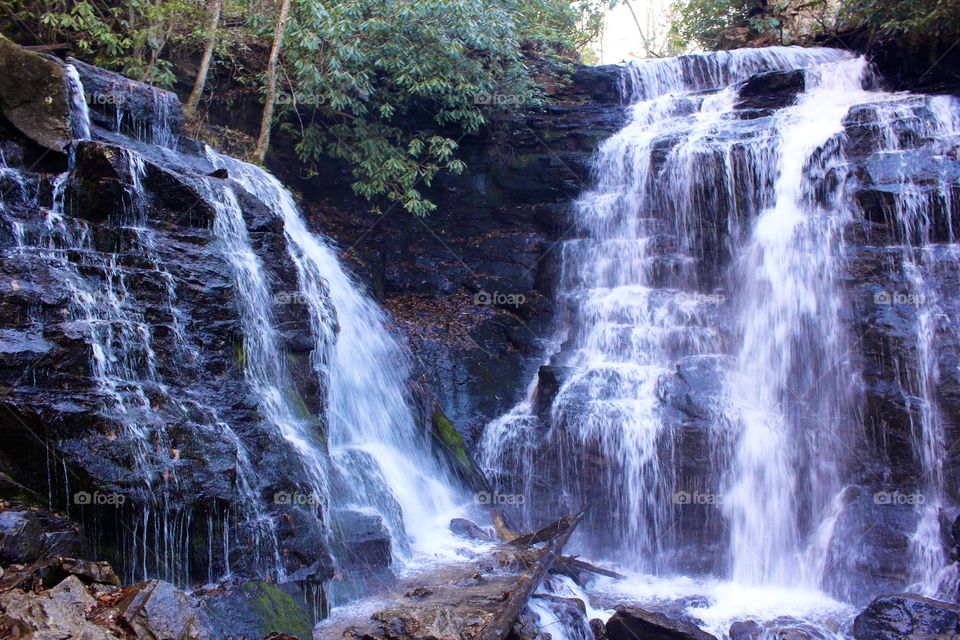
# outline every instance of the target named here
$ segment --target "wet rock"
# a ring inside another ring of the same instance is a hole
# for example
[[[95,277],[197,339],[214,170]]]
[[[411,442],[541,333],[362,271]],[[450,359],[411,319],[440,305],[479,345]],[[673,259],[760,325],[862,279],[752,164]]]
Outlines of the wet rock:
[[[960,637],[960,605],[943,602],[913,594],[899,594],[876,598],[867,608],[856,617],[853,628],[855,640],[917,640],[931,638],[953,638]]]
[[[595,640],[607,640],[606,628],[604,623],[601,619],[594,618],[589,621],[589,625]]]
[[[490,533],[473,522],[462,518],[456,518],[450,521],[450,530],[454,533],[469,539],[487,541],[492,541],[493,537]]]
[[[754,118],[774,110],[781,109],[795,104],[797,97],[806,89],[806,79],[804,70],[789,70],[787,71],[774,71],[757,74],[746,80],[739,88],[739,100],[735,108],[742,110],[755,110],[759,112]]]
[[[388,568],[392,561],[392,546],[390,534],[381,516],[352,510],[339,510],[334,515],[333,527],[337,534],[338,543],[346,553],[339,554],[345,568],[361,569],[369,571],[376,571]]]
[[[617,609],[616,613],[609,619],[606,625],[607,639],[612,640],[635,640],[640,637],[646,640],[717,640],[714,636],[688,622],[680,620],[673,620],[662,614],[650,611],[634,606],[625,606]]]
[[[175,94],[125,77],[98,67],[93,66],[69,57],[68,62],[76,67],[86,94],[92,123],[113,132],[119,123],[122,132],[128,134],[133,138],[155,143],[164,142],[154,139],[153,125],[161,125],[176,135],[182,134],[184,123],[183,108]]]
[[[97,562],[64,557],[61,557],[56,559],[62,570],[74,576],[77,576],[90,582],[118,587],[121,586],[121,581],[114,571],[112,567],[108,562],[102,561]]]
[[[914,507],[908,504],[894,504],[884,498],[896,489],[878,487],[873,491],[860,487],[849,487],[843,495],[845,504],[836,522],[828,553],[823,584],[825,589],[836,597],[857,604],[865,604],[878,590],[895,591],[903,589],[910,579],[910,539],[916,527],[917,515]],[[852,539],[860,541],[854,550],[845,542]]]
[[[214,638],[240,637],[255,638],[265,637],[311,639],[312,617],[298,587],[291,583],[280,585],[257,581],[230,586],[224,593],[202,595],[201,600],[210,632]]]
[[[43,558],[51,558],[58,555],[76,555],[80,550],[80,533],[77,525],[56,515],[38,510],[9,510],[0,512],[0,565],[32,563]]]
[[[547,640],[547,636],[538,629],[536,617],[526,608],[517,618],[505,640]]]
[[[128,587],[123,598],[119,604],[120,615],[138,640],[164,640],[174,638],[180,640],[199,640],[211,637],[206,627],[206,622],[200,611],[186,594],[169,583],[157,580],[153,580]]]
[[[65,72],[61,65],[48,58],[21,48],[0,34],[0,114],[29,139],[42,147],[55,151],[63,151],[71,139],[70,100]]]
[[[755,621],[751,620],[745,621],[737,621],[732,624],[729,630],[730,640],[759,640],[764,629]]]

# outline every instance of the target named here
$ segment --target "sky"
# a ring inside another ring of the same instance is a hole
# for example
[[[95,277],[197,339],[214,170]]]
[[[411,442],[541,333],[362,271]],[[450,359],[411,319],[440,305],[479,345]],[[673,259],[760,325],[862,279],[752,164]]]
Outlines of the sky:
[[[653,40],[652,49],[657,50],[657,44],[662,44],[669,25],[669,15],[670,0],[627,0],[629,6],[622,1],[613,9],[607,12],[603,37],[597,47],[598,55],[601,63],[606,64],[643,57],[648,57],[649,53],[636,25],[638,20],[647,37]],[[636,16],[636,22],[630,11],[631,6]]]

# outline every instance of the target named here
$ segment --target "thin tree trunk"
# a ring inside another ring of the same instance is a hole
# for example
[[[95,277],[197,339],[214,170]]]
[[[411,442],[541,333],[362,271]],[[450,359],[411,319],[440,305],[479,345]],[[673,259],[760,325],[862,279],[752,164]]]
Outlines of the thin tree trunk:
[[[209,15],[205,46],[193,88],[184,109],[188,118],[194,117],[205,86],[215,47],[223,4],[223,0],[210,0],[208,11]]]
[[[263,165],[270,140],[270,132],[273,118],[274,106],[276,96],[277,66],[290,6],[292,0],[282,0],[276,26],[274,39],[268,62],[267,73],[267,84],[265,96],[265,102],[261,121],[259,137],[252,156],[253,161]]]

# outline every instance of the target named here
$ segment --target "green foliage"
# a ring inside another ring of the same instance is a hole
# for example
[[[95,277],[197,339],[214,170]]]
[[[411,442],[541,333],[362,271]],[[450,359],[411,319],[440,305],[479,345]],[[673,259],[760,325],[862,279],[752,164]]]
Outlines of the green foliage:
[[[719,49],[768,41],[787,43],[807,43],[819,34],[865,30],[874,38],[901,39],[907,51],[944,44],[948,46],[960,36],[960,3],[955,0],[918,0],[907,2],[896,0],[840,0],[838,4],[822,0],[676,0],[673,6],[674,16],[671,32],[673,44],[682,49],[700,48]]]
[[[277,113],[288,133],[294,136],[300,158],[315,172],[326,158],[345,160],[353,169],[355,192],[378,205],[399,206],[416,215],[426,215],[436,207],[422,193],[441,172],[461,173],[466,165],[457,157],[460,137],[477,132],[494,113],[499,117],[539,102],[542,97],[537,81],[543,74],[561,69],[595,38],[602,27],[603,12],[618,0],[293,0],[281,50]],[[208,0],[0,0],[0,29],[18,32],[33,44],[70,42],[79,58],[164,87],[192,84],[192,77],[178,77],[173,61],[195,58],[206,38]],[[273,39],[278,3],[264,0],[227,0],[214,54],[215,62],[230,69],[233,82],[265,86],[265,63],[249,64],[267,55]]]
[[[672,7],[674,18],[671,28],[671,44],[681,50],[699,46],[708,49],[719,49],[727,47],[735,30],[747,31],[751,29],[750,7],[755,3],[748,0],[676,0]]]
[[[436,207],[420,193],[442,171],[460,173],[466,166],[456,156],[459,136],[477,132],[492,109],[514,109],[539,102],[540,96],[524,50],[537,50],[543,58],[558,58],[585,44],[597,27],[601,3],[571,3],[554,0],[342,0],[335,2],[295,1],[292,23],[287,33],[283,67],[289,89],[286,103],[300,114],[315,107],[311,120],[301,124],[298,152],[304,162],[315,163],[328,156],[348,161],[354,171],[354,192],[372,201],[385,201],[422,217]],[[428,131],[439,128],[456,133],[456,137]]]
[[[846,0],[841,7],[839,22],[842,27],[847,29],[866,28],[875,36],[891,38],[905,38],[911,46],[919,45],[925,39],[927,43],[952,41],[960,36],[960,4],[954,0],[915,0],[908,2],[892,0]]]

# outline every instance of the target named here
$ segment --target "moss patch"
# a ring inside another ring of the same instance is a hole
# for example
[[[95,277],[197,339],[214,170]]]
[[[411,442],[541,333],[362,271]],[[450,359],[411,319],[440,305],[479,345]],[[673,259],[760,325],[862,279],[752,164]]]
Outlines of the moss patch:
[[[444,453],[461,476],[472,488],[479,491],[487,489],[487,481],[470,454],[462,436],[450,419],[443,412],[435,403],[432,418],[433,435],[440,444]]]
[[[241,589],[256,615],[262,622],[263,636],[273,632],[285,633],[306,640],[310,640],[312,636],[312,622],[306,609],[292,596],[284,591],[277,585],[261,582],[250,582],[242,585]]]

